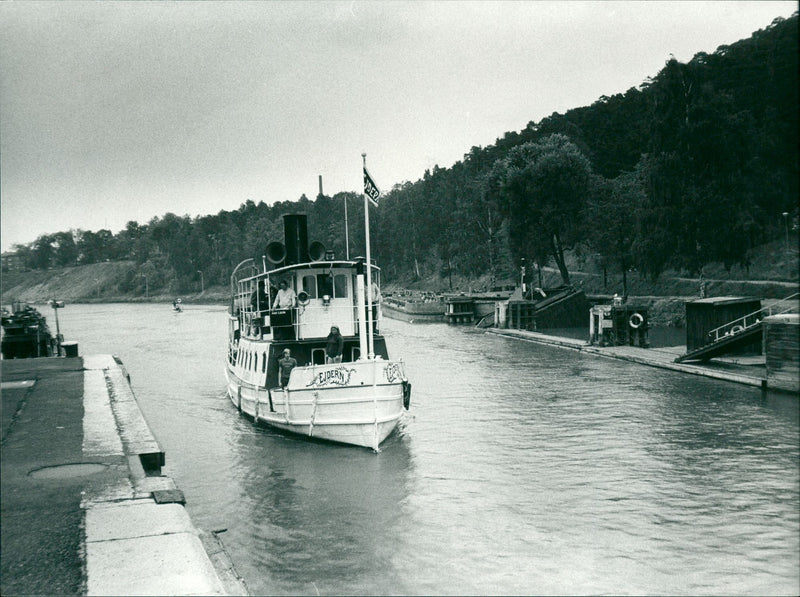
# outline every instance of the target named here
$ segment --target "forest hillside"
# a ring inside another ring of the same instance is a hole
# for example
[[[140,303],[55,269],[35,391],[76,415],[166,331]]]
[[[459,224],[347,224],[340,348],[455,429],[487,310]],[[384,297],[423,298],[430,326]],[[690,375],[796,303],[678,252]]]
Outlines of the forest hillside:
[[[663,68],[635,88],[529,124],[521,131],[507,132],[491,146],[466,148],[464,158],[449,167],[434,166],[417,180],[398,183],[381,197],[380,206],[371,210],[372,255],[383,268],[384,285],[435,286],[450,290],[474,283],[489,287],[518,279],[522,266],[531,278],[556,272],[560,283],[589,282],[593,274],[620,281],[622,293],[641,293],[645,284],[658,288],[660,278],[750,278],[763,259],[763,247],[796,246],[800,189],[798,171],[798,13],[787,19],[779,18],[747,39],[695,56],[687,64],[668,57]],[[226,286],[232,269],[245,258],[260,260],[269,241],[283,241],[282,214],[308,213],[310,240],[320,241],[339,258],[364,254],[364,202],[361,193],[345,192],[330,196],[247,200],[236,210],[195,217],[167,213],[144,223],[132,221],[115,235],[110,231],[66,230],[14,247],[30,279],[41,276],[40,288],[48,288],[64,272],[93,271],[57,290],[82,298],[143,297],[190,295]],[[778,251],[768,279],[797,280],[796,259],[777,265],[788,250]],[[17,272],[3,272],[3,296],[17,293]],[[348,209],[350,246],[345,246],[345,205]],[[25,293],[41,294],[28,284]]]

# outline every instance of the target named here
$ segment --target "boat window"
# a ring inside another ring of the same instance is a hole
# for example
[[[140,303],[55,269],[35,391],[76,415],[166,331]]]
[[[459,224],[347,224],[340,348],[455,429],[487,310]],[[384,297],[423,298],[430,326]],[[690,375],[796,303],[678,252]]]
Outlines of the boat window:
[[[351,359],[349,359],[353,362],[357,361],[360,356],[360,348],[354,345],[351,349]]]
[[[334,296],[338,298],[348,297],[347,290],[347,279],[346,275],[342,274],[338,274],[334,276]]]
[[[319,292],[318,295],[320,297],[326,295],[333,298],[333,278],[330,274],[327,273],[323,274],[317,274],[317,284]]]
[[[266,353],[262,353],[262,373],[265,373],[266,369]]]
[[[320,365],[325,364],[325,349],[323,348],[312,349],[312,363],[315,365]]]
[[[305,275],[302,279],[302,289],[308,294],[309,298],[317,298],[317,292],[316,277],[313,275]]]

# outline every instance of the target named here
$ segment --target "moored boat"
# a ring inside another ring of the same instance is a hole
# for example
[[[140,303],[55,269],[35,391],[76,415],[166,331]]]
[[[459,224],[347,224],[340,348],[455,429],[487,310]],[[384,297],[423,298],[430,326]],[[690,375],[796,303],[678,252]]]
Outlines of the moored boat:
[[[382,303],[383,314],[390,318],[413,323],[436,323],[444,321],[445,313],[445,304],[442,296],[431,299],[420,300],[390,297]]]
[[[235,406],[256,421],[287,431],[325,440],[379,449],[379,445],[396,427],[410,400],[410,387],[402,360],[390,359],[384,337],[380,332],[381,306],[378,292],[380,270],[363,260],[338,260],[319,243],[307,244],[306,216],[302,214],[284,215],[285,243],[269,243],[261,269],[251,258],[240,263],[231,276],[232,295],[229,322],[228,357],[226,365],[227,393]],[[325,352],[331,327],[338,327],[341,335],[341,354],[332,360]],[[287,348],[296,362],[282,386],[282,369],[279,361]],[[287,283],[286,296],[293,296],[290,305],[278,303],[276,289],[282,281]]]
[[[38,310],[31,306],[20,302],[14,302],[9,310],[3,307],[2,318],[2,329],[3,335],[0,344],[3,359],[32,358],[58,356],[58,339],[51,334],[45,318]]]

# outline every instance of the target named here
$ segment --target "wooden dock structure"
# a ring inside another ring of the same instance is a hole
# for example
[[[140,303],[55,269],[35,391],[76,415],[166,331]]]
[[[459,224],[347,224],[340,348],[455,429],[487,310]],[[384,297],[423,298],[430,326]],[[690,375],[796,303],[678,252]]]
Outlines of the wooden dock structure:
[[[592,355],[638,363],[643,365],[757,387],[763,390],[771,389],[798,392],[798,388],[792,389],[779,385],[770,385],[764,371],[763,357],[744,357],[758,360],[758,362],[748,365],[739,365],[732,363],[721,363],[714,365],[708,363],[700,364],[675,363],[675,358],[684,350],[683,346],[644,349],[632,346],[610,346],[606,347],[592,346],[585,341],[524,330],[500,329],[487,329],[487,332],[516,339],[569,349]]]

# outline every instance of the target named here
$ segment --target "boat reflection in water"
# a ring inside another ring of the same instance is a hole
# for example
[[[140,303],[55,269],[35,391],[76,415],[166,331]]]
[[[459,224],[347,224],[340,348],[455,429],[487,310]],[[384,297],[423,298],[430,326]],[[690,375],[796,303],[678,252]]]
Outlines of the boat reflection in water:
[[[238,571],[246,579],[253,594],[352,594],[356,587],[367,588],[368,594],[383,594],[403,587],[405,572],[393,562],[406,530],[405,507],[411,492],[410,477],[414,468],[400,422],[400,430],[384,442],[380,456],[376,458],[371,452],[342,445],[329,445],[323,449],[316,443],[300,436],[273,432],[263,429],[243,434],[237,446],[235,469],[240,476],[241,503],[247,508],[250,523],[227,530],[223,539],[228,546],[247,545],[255,547],[247,557],[236,557]],[[360,572],[352,563],[359,560],[365,563]],[[373,576],[376,568],[384,571],[378,579]]]

